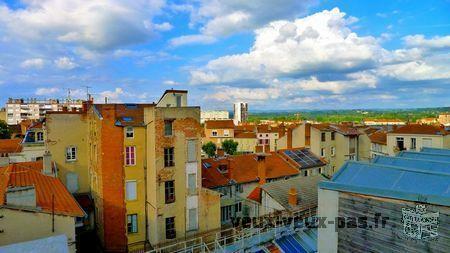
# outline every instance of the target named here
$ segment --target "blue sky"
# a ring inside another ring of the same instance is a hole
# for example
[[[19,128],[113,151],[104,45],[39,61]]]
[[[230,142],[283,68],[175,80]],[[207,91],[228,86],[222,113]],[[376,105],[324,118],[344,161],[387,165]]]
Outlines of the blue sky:
[[[69,88],[74,97],[85,97],[85,86],[89,86],[97,101],[102,101],[105,96],[116,102],[149,102],[157,100],[165,89],[189,89],[191,105],[200,105],[206,109],[231,109],[231,102],[248,101],[252,109],[307,109],[392,108],[450,106],[450,1],[390,1],[246,0],[204,0],[182,1],[156,0],[117,1],[113,0],[97,1],[24,0],[20,1],[0,1],[0,104],[4,103],[8,97],[64,98]]]

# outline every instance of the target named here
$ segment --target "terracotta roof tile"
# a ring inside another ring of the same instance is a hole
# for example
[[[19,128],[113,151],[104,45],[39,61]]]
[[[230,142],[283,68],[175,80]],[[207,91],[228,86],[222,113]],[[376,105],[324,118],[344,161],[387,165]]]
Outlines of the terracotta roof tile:
[[[16,153],[21,152],[22,148],[21,143],[22,140],[20,139],[0,139],[0,153]]]
[[[255,189],[251,192],[250,193],[247,197],[249,199],[255,201],[259,203],[261,203],[261,189],[258,185],[256,188],[255,186]]]
[[[409,124],[407,125],[398,127],[398,128],[392,131],[391,132],[391,133],[400,134],[416,134],[435,135],[446,135],[450,133],[442,126],[432,125],[413,124]]]
[[[233,121],[234,120],[209,120],[205,121],[205,128],[208,129],[234,129],[235,127]]]
[[[235,138],[255,138],[256,140],[256,133],[252,132],[235,132],[234,137]]]
[[[368,136],[372,143],[375,143],[383,145],[387,145],[387,133],[384,131],[380,131],[373,133],[369,135]]]
[[[35,169],[31,169],[26,166],[23,166],[19,163],[16,164],[11,164],[8,166],[0,167],[0,205],[6,205],[5,201],[6,193],[8,187],[21,187],[34,185],[36,192],[36,205],[41,208],[43,212],[52,213],[52,196],[54,196],[54,210],[56,214],[82,217],[85,214],[73,197],[68,191],[59,179],[54,177],[45,175]]]

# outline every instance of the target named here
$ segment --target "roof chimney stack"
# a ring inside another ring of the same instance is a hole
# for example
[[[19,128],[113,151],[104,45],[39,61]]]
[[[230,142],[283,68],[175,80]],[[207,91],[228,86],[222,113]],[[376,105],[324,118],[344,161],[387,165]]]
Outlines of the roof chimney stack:
[[[43,156],[43,173],[46,175],[53,175],[52,161],[52,157],[50,152],[46,150]]]
[[[297,192],[296,188],[292,188],[294,187],[290,188],[289,192],[288,201],[290,206],[293,207],[297,206]]]
[[[266,161],[265,163],[266,156],[269,154],[263,153],[258,153],[257,155],[256,153],[257,166],[258,172],[259,184],[262,185],[266,183]]]

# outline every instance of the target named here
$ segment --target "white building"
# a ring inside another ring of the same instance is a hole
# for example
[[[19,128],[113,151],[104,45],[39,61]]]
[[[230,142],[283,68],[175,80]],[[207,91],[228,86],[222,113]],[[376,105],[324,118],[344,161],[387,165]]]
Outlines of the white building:
[[[229,112],[227,111],[201,111],[201,115],[200,122],[202,125],[205,121],[210,120],[225,120],[229,119]]]
[[[17,124],[24,120],[30,119],[35,120],[42,119],[47,111],[62,111],[64,107],[69,110],[82,108],[82,100],[73,100],[61,102],[57,99],[39,100],[34,98],[28,99],[17,99],[9,98],[6,104],[6,114],[7,124],[12,125]]]
[[[246,122],[248,118],[248,104],[245,102],[236,102],[238,103],[234,103],[234,124],[237,125],[240,123]]]

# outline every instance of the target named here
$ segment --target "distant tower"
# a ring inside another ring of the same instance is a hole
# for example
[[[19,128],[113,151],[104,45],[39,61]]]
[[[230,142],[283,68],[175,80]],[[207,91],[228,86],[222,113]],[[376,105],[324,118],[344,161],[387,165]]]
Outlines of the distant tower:
[[[245,102],[236,102],[238,103],[234,103],[234,124],[237,125],[240,123],[244,123],[247,122],[248,118],[248,104]]]

